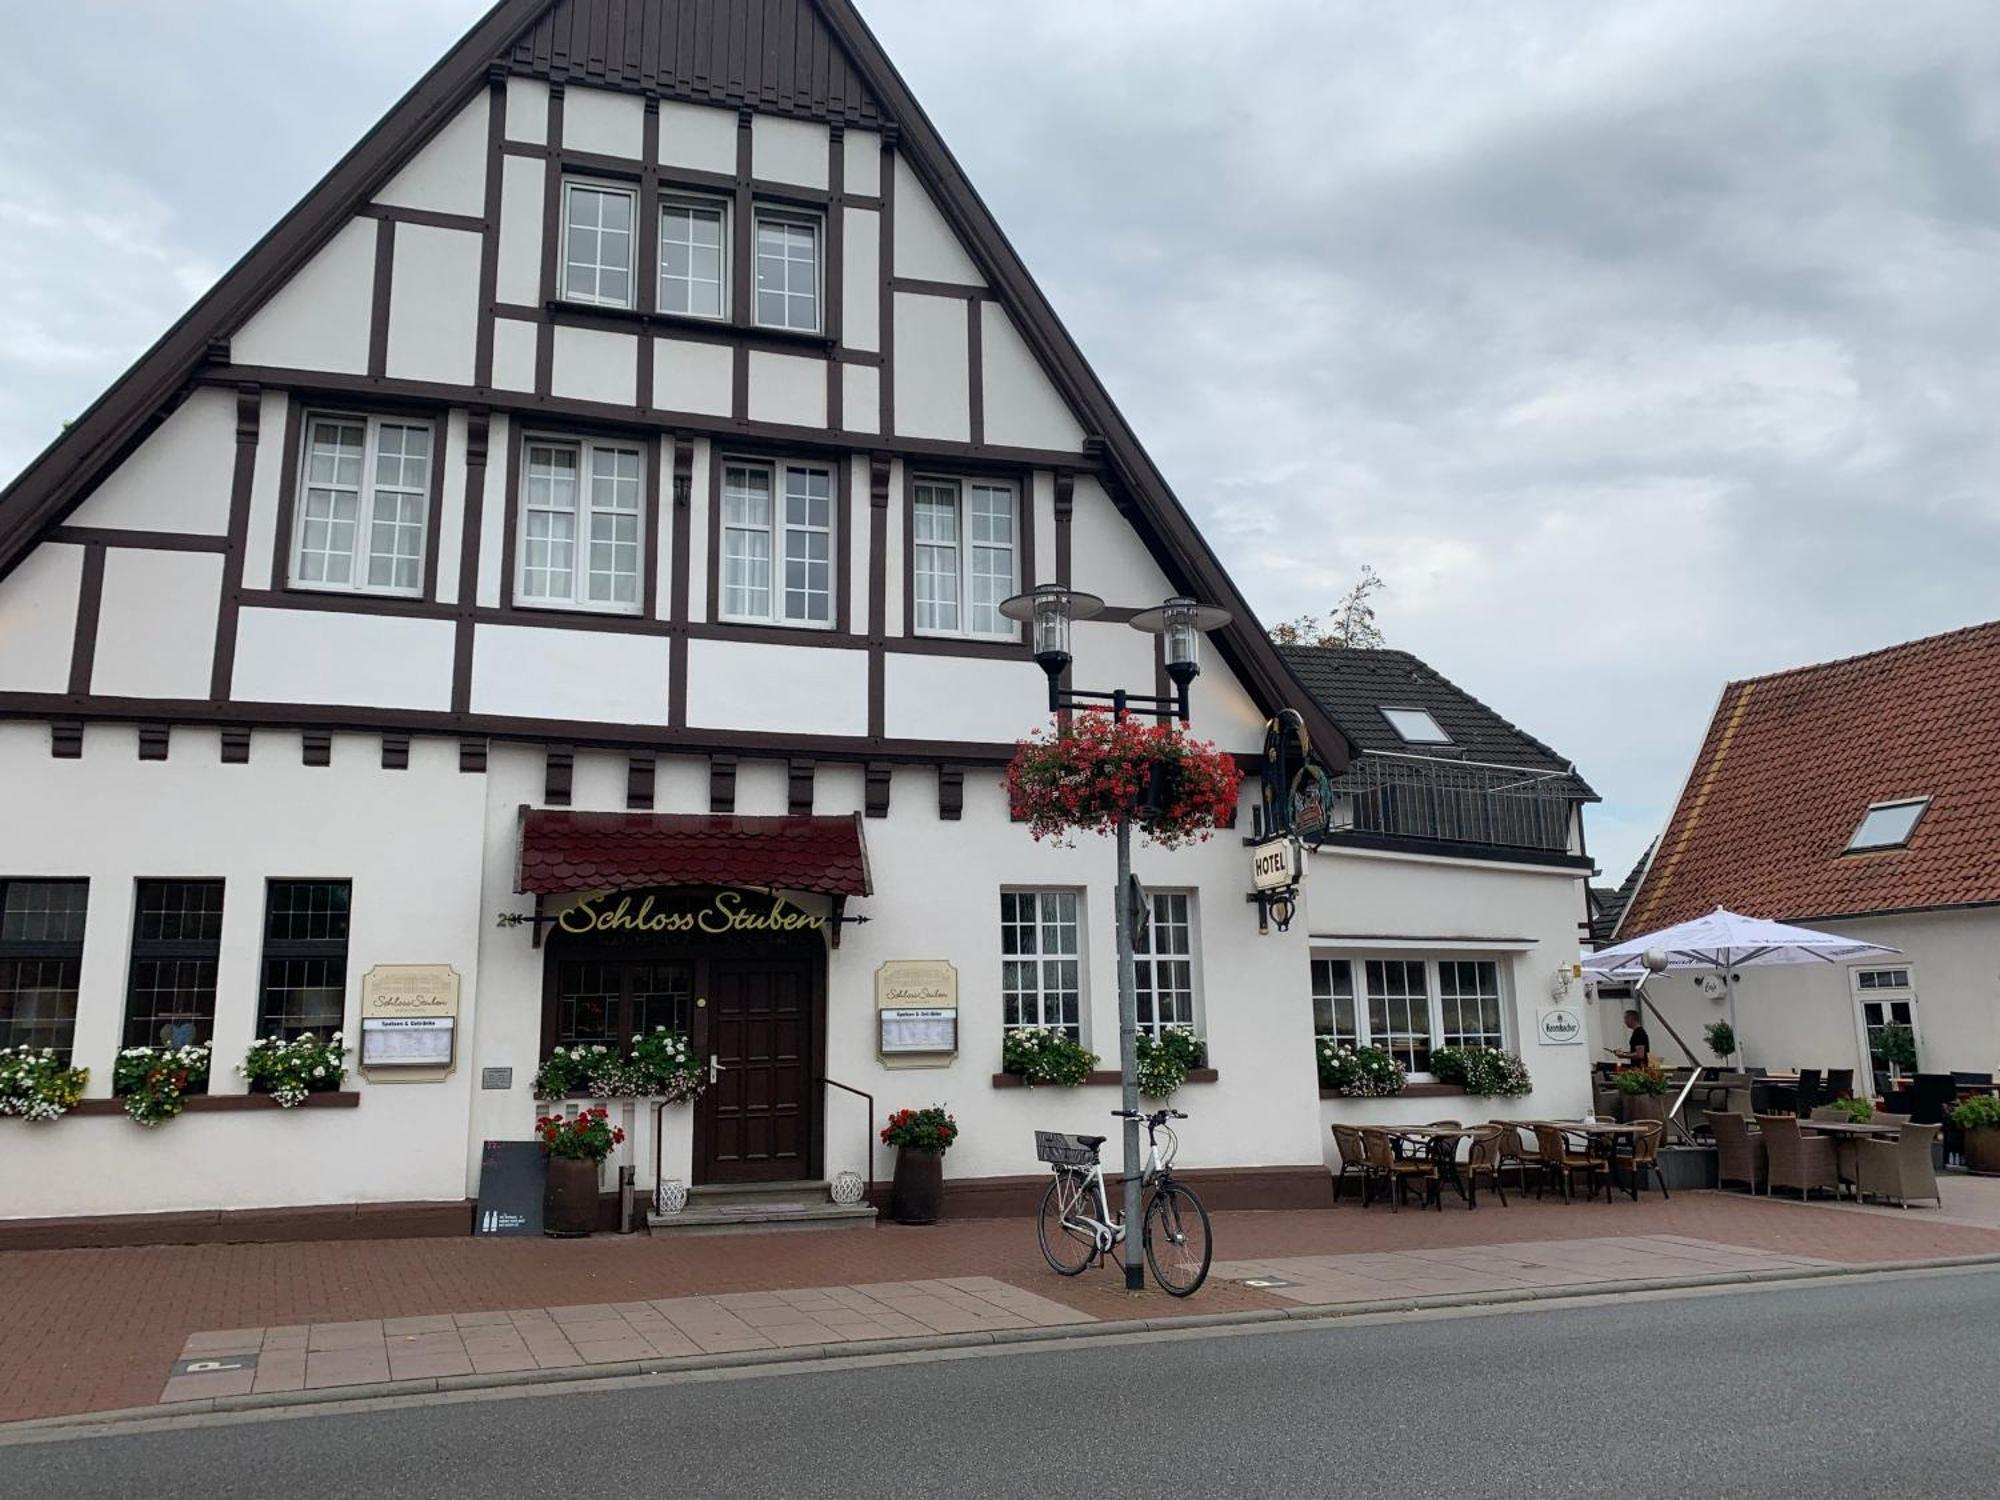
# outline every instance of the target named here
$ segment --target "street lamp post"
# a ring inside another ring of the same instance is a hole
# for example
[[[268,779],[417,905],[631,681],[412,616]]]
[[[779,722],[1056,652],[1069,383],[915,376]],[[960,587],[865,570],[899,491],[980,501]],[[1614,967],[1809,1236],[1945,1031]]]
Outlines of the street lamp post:
[[[1134,616],[1129,622],[1134,629],[1163,637],[1166,672],[1176,688],[1173,697],[1133,694],[1121,689],[1104,692],[1066,689],[1061,682],[1072,661],[1071,624],[1098,616],[1105,606],[1099,597],[1054,585],[1039,585],[1000,604],[1005,617],[1030,624],[1033,655],[1047,676],[1050,712],[1106,704],[1121,721],[1133,707],[1189,721],[1189,685],[1199,673],[1199,636],[1229,623],[1228,612],[1179,595]],[[1143,1163],[1138,1112],[1136,969],[1133,932],[1136,924],[1131,857],[1131,815],[1122,810],[1116,824],[1117,881],[1114,904],[1119,1000],[1124,1162],[1125,1279],[1128,1292],[1139,1292],[1144,1286],[1141,1209]]]

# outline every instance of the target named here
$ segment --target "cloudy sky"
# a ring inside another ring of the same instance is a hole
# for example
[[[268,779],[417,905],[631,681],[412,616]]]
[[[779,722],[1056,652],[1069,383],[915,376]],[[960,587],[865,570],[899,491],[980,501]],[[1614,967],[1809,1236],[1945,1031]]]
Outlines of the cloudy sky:
[[[1514,0],[1506,6],[1187,0],[862,0],[866,13],[1131,420],[1266,621],[1324,608],[1366,562],[1390,582],[1380,613],[1386,633],[1571,757],[1604,795],[1591,844],[1614,879],[1661,823],[1722,681],[2000,615],[2000,10],[1987,1]],[[480,0],[68,0],[0,56],[0,470],[11,475],[297,198],[483,10]]]

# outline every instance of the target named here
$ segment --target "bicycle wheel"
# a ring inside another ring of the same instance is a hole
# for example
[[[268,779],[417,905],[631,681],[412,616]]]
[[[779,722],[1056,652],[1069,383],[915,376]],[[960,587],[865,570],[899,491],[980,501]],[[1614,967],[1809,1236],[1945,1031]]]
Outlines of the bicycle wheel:
[[[1159,1285],[1173,1297],[1191,1296],[1204,1282],[1213,1258],[1209,1217],[1196,1195],[1188,1188],[1174,1182],[1158,1190],[1148,1204],[1145,1217],[1144,1244],[1146,1258]]]
[[[1038,1236],[1043,1254],[1052,1268],[1060,1275],[1075,1276],[1087,1269],[1097,1256],[1095,1232],[1065,1223],[1065,1207],[1073,1213],[1082,1208],[1083,1189],[1077,1182],[1066,1179],[1065,1174],[1057,1174],[1050,1183],[1043,1198],[1038,1219]]]

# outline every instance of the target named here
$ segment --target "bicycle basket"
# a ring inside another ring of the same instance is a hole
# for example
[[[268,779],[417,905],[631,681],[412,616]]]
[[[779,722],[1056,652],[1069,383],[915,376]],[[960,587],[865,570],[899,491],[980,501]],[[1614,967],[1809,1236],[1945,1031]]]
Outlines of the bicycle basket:
[[[1083,1167],[1095,1165],[1098,1161],[1097,1148],[1085,1146],[1073,1135],[1058,1132],[1036,1131],[1035,1138],[1038,1161],[1056,1166]]]

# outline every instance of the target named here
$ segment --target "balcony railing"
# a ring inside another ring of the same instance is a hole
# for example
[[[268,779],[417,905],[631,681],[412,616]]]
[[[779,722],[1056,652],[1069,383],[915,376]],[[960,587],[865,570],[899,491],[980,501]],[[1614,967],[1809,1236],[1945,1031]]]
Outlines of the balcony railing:
[[[1336,827],[1358,832],[1434,841],[1559,852],[1570,851],[1573,810],[1584,791],[1570,772],[1370,751],[1357,758],[1333,785],[1344,815],[1336,818]]]

